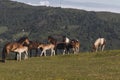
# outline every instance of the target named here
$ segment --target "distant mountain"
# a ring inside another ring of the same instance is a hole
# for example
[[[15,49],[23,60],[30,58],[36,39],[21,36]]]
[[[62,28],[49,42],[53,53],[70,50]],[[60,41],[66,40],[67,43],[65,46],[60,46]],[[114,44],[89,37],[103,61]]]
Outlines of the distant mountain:
[[[90,50],[90,48],[93,42],[99,37],[104,37],[107,39],[107,43],[106,48],[109,49],[119,49],[120,47],[120,14],[113,13],[107,12],[98,12],[88,11],[73,9],[66,9],[58,7],[54,7],[36,6],[31,6],[26,4],[8,0],[0,0],[0,36],[1,44],[4,44],[8,41],[12,41],[17,39],[22,36],[27,35],[32,40],[46,41],[46,40],[49,35],[56,36],[65,35],[69,37],[70,39],[75,38],[80,40],[81,44],[81,51],[86,51]],[[1,45],[2,48],[3,45]]]

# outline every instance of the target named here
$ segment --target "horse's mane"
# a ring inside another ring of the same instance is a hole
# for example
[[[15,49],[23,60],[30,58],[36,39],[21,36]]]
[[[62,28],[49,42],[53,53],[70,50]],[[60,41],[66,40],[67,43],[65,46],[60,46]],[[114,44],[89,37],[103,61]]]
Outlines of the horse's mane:
[[[53,38],[55,37],[49,36],[47,37],[53,40],[57,41],[57,39]]]
[[[27,39],[29,38],[27,37],[22,37],[16,42],[21,43]]]

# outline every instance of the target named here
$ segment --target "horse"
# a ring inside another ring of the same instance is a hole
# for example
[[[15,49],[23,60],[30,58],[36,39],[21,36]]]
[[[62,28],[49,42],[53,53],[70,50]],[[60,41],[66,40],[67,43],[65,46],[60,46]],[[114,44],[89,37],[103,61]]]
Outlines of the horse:
[[[98,38],[94,43],[92,47],[92,51],[96,51],[97,52],[100,47],[100,51],[103,51],[105,47],[106,43],[106,39],[104,38]]]
[[[50,43],[55,45],[55,52],[57,55],[57,49],[63,49],[63,54],[65,54],[66,50],[67,52],[66,43],[62,42],[57,42],[57,39],[53,38],[52,36],[48,36],[48,42],[50,42]]]
[[[18,48],[22,45],[29,45],[29,41],[28,37],[23,37],[18,40],[19,41],[13,42],[9,42],[4,45],[2,52],[2,61],[5,62],[6,57],[10,52],[14,52],[14,50]]]
[[[73,50],[74,55],[75,53],[79,53],[80,46],[80,42],[78,40],[74,39],[73,40],[72,38],[71,43]]]
[[[40,44],[40,42],[36,41],[30,41],[30,43],[28,47],[29,47],[30,53],[30,57],[32,57],[32,50],[35,50],[35,56],[37,56],[38,51],[38,47]]]
[[[66,45],[68,52],[71,47],[72,49],[74,54],[79,52],[80,42],[76,39],[69,39],[68,37],[64,36],[63,37],[63,42],[65,42],[67,46]]]
[[[18,53],[17,56],[17,61],[21,61],[21,54],[25,52],[25,56],[24,59],[28,59],[28,46],[24,46],[22,45],[20,46],[13,51],[17,53]]]
[[[37,49],[42,48],[42,51],[40,56],[44,55],[43,54],[43,52],[45,57],[46,55],[46,50],[51,50],[51,56],[54,55],[55,57],[55,45],[50,43],[51,44],[41,44],[37,47],[39,48]]]

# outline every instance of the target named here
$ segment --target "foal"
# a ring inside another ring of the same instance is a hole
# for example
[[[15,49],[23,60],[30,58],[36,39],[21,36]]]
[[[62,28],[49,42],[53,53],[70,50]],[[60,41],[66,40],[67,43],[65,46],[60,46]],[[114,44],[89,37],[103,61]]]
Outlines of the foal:
[[[18,53],[17,56],[17,60],[20,61],[21,61],[21,54],[25,52],[25,58],[23,59],[28,59],[28,47],[26,46],[21,46],[17,48],[13,51]]]
[[[41,44],[37,47],[40,48],[42,48],[42,51],[40,56],[42,56],[44,52],[44,56],[46,56],[46,50],[51,50],[51,56],[54,55],[55,57],[55,45],[53,44]]]

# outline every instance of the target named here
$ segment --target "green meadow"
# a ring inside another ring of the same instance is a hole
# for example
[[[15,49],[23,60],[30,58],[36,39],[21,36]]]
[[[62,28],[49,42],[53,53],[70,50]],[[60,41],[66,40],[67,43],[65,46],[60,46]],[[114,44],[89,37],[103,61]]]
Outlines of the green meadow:
[[[30,58],[27,60],[18,61],[14,60],[7,60],[6,63],[4,63],[0,62],[0,80],[120,80],[120,50],[111,50],[113,51],[108,51],[93,53],[86,52],[77,54],[63,55],[50,56],[42,57],[34,57]]]

